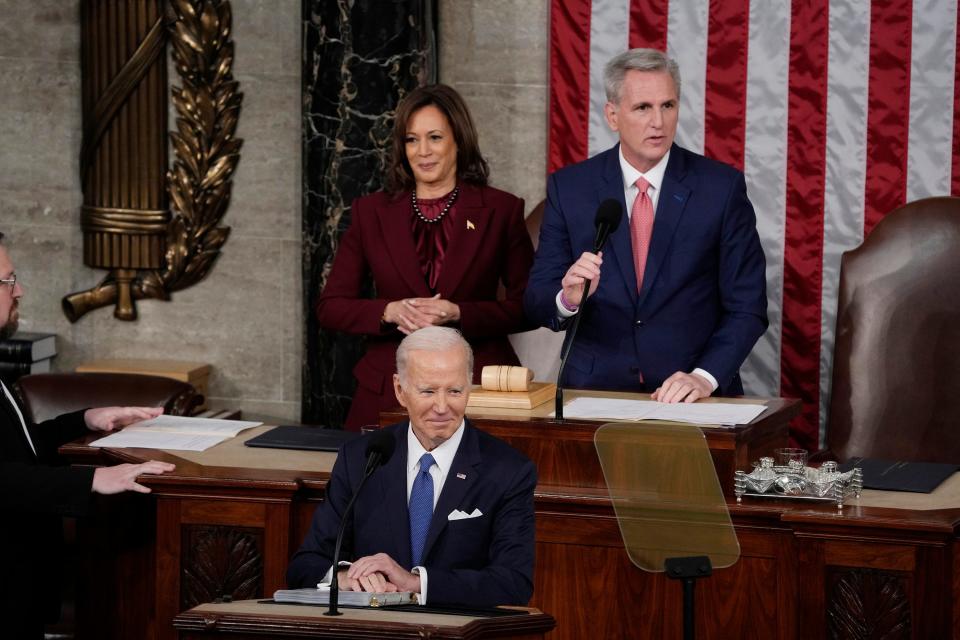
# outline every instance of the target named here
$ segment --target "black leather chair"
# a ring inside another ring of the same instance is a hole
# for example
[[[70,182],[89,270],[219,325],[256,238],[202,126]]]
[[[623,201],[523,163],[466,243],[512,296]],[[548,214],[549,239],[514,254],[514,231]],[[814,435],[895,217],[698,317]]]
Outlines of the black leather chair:
[[[845,253],[842,258],[832,387],[826,447],[841,462],[855,456],[897,460],[960,463],[960,198],[938,197],[911,202],[887,215],[857,249]]]
[[[162,406],[168,415],[190,415],[203,402],[203,396],[189,383],[159,376],[119,373],[43,373],[22,377],[14,384],[14,390],[28,421],[38,423],[68,412],[90,407],[111,406]]]

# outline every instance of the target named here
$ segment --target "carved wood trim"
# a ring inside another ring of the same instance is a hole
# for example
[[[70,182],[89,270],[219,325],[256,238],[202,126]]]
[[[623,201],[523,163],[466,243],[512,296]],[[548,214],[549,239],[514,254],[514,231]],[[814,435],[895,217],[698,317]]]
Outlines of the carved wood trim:
[[[182,527],[181,589],[180,600],[181,610],[186,610],[203,603],[211,602],[226,595],[237,600],[263,597],[263,530],[229,526],[191,525]]]
[[[837,640],[909,640],[911,636],[911,605],[907,578],[901,573],[880,571],[872,569],[853,568],[831,570],[827,581],[830,585],[827,597],[827,615],[828,637]]]

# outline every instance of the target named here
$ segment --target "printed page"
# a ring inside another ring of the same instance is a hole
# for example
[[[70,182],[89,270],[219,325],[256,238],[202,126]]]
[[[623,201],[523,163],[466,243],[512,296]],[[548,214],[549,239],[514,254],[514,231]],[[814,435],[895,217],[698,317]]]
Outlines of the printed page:
[[[99,439],[90,443],[92,447],[127,448],[141,448],[170,450],[203,451],[230,438],[230,435],[218,435],[153,431],[140,431],[132,430],[128,428]]]
[[[191,433],[196,434],[226,436],[232,437],[247,429],[261,425],[261,422],[203,418],[183,416],[162,415],[156,418],[138,422],[126,427],[124,431],[133,431],[137,432],[146,431],[185,434]]]
[[[763,405],[715,402],[705,403],[686,403],[668,404],[655,401],[580,397],[564,405],[564,414],[565,418],[575,418],[605,420],[657,420],[681,422],[706,425],[728,425],[747,424],[757,417],[767,408]]]

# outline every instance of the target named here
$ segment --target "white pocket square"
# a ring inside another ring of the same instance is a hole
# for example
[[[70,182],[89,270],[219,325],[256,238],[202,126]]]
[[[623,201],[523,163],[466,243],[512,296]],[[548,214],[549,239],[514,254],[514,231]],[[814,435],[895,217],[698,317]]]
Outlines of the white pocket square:
[[[468,513],[455,509],[448,515],[448,520],[451,521],[458,520],[475,518],[479,517],[483,515],[481,511],[477,508],[475,508],[472,513]]]

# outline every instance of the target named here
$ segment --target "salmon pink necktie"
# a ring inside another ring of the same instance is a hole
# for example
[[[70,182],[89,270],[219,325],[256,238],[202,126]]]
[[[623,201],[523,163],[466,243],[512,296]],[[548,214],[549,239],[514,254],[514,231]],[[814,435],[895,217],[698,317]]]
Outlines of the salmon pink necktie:
[[[648,181],[641,176],[635,183],[639,191],[631,210],[630,224],[632,244],[632,250],[637,280],[637,291],[641,291],[654,220],[654,212],[652,203],[647,193],[647,189],[650,185]]]

